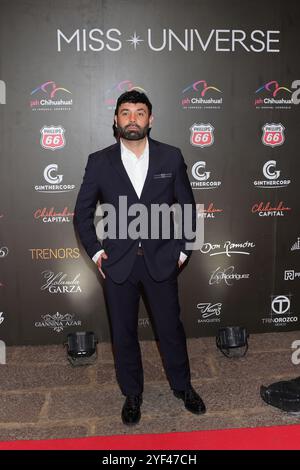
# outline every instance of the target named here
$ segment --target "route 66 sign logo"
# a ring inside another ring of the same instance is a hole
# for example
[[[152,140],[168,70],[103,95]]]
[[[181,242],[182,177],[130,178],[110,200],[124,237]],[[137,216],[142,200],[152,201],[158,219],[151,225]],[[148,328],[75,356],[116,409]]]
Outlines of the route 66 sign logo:
[[[262,128],[263,132],[262,139],[263,144],[269,146],[273,147],[278,146],[283,144],[285,140],[284,131],[285,130],[284,126],[280,123],[276,124],[272,123],[273,124],[265,124]]]
[[[61,126],[45,126],[40,130],[41,134],[41,138],[40,143],[43,148],[52,150],[52,151],[63,148],[65,145],[65,139],[64,135],[65,129]]]
[[[201,124],[194,123],[190,129],[191,133],[190,139],[190,143],[194,146],[199,147],[206,147],[212,145],[214,141],[214,136],[213,134],[214,128],[210,123],[206,124],[200,123]]]

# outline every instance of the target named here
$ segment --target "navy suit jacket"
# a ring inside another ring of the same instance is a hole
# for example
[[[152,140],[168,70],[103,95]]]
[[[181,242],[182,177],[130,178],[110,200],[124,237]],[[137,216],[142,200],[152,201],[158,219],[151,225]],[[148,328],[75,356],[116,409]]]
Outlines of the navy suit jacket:
[[[175,240],[173,219],[170,217],[170,227],[171,237],[164,240],[160,233],[157,239],[144,239],[118,238],[119,202],[119,196],[127,196],[127,204],[128,208],[133,204],[144,204],[150,212],[151,204],[166,204],[171,207],[174,203],[192,205],[193,225],[193,231],[196,225],[196,208],[194,198],[186,171],[186,165],[182,156],[180,149],[154,140],[148,137],[149,145],[149,165],[146,179],[139,199],[132,184],[121,159],[120,142],[102,150],[94,153],[89,156],[82,184],[76,202],[74,223],[82,243],[91,259],[100,249],[104,249],[109,259],[102,259],[103,271],[109,275],[116,283],[123,283],[128,277],[135,261],[138,246],[141,241],[144,252],[144,258],[151,276],[157,281],[162,281],[170,277],[177,268],[178,259],[181,251],[189,256],[191,252],[185,248],[186,241],[192,242],[184,238],[184,226],[182,229],[183,237]],[[116,208],[117,232],[116,238],[104,238],[101,242],[97,237],[94,222],[95,210],[98,202],[111,204]],[[128,218],[128,224],[140,214],[136,215]],[[149,216],[149,234],[151,226],[150,214]]]

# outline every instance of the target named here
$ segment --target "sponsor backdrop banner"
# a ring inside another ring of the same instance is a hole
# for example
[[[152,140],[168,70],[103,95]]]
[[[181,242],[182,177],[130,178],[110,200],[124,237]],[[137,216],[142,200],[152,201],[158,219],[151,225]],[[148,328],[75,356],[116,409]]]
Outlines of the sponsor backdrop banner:
[[[205,239],[203,248],[194,252],[187,267],[179,276],[182,317],[188,337],[215,335],[220,326],[243,325],[251,332],[289,331],[299,329],[300,314],[299,131],[300,66],[297,47],[300,33],[300,4],[294,1],[212,0],[151,0],[106,1],[96,0],[2,0],[0,7],[0,116],[1,120],[0,215],[0,338],[8,344],[40,344],[63,343],[68,333],[80,330],[93,330],[101,341],[110,341],[109,325],[99,274],[80,244],[73,227],[74,205],[89,154],[114,143],[112,124],[116,99],[123,91],[135,88],[146,92],[153,104],[154,122],[151,134],[153,138],[180,147],[186,160],[188,174],[198,207],[198,217],[204,219]],[[151,339],[153,334],[145,303],[141,302],[139,325],[141,339]]]

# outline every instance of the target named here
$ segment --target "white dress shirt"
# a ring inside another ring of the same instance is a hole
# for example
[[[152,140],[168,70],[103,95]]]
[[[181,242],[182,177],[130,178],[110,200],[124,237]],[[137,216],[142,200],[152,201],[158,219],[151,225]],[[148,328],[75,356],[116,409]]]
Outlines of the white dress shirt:
[[[149,163],[149,143],[147,138],[146,140],[146,144],[143,152],[140,157],[137,157],[134,152],[133,152],[124,145],[122,139],[120,139],[121,149],[121,159],[130,180],[139,199],[146,179]],[[95,263],[97,263],[99,256],[105,251],[102,249],[97,252],[92,258]],[[180,255],[180,261],[183,263],[186,259],[188,256],[181,252]],[[141,243],[138,245],[141,246]]]

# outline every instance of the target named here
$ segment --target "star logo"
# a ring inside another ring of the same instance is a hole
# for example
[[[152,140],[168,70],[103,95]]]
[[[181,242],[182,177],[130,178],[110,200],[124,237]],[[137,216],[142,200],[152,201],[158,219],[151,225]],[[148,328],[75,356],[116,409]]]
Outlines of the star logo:
[[[144,42],[144,40],[140,39],[139,35],[138,37],[135,31],[134,34],[130,37],[131,38],[126,41],[132,44],[130,45],[132,45],[136,51],[137,46],[138,44],[139,46],[141,42]]]

